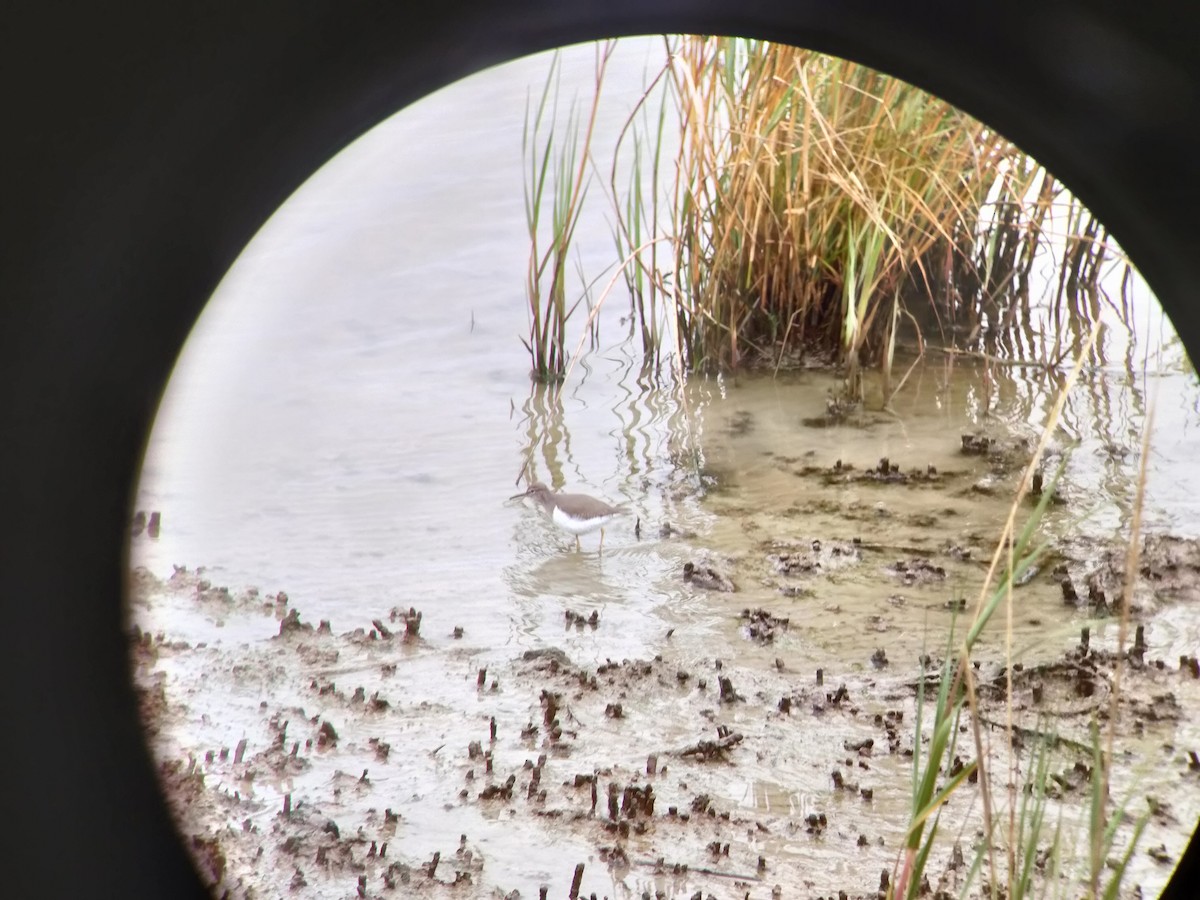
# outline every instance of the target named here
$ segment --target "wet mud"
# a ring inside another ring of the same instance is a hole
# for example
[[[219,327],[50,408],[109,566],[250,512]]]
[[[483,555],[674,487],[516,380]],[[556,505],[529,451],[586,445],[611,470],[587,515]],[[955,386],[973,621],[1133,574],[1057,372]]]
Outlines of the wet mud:
[[[138,569],[131,574],[131,657],[147,734],[158,762],[161,786],[202,877],[217,896],[640,897],[874,897],[886,887],[902,845],[915,744],[928,741],[928,720],[918,731],[916,698],[933,699],[943,668],[938,653],[910,656],[893,642],[840,664],[816,666],[794,651],[796,635],[835,605],[816,599],[847,573],[871,573],[895,610],[917,604],[900,590],[923,596],[925,610],[953,618],[968,604],[943,599],[954,570],[982,566],[982,545],[906,548],[864,537],[841,540],[828,536],[787,545],[768,541],[718,567],[709,556],[685,562],[678,577],[710,598],[726,597],[729,640],[720,656],[698,654],[667,628],[649,657],[578,661],[558,646],[500,655],[470,646],[471,624],[441,620],[436,611],[398,607],[348,623],[311,622],[284,590],[270,593],[215,584],[211,573],[179,567],[165,580]],[[1200,698],[1200,665],[1193,654],[1167,658],[1137,625],[1120,660],[1104,619],[1089,618],[1068,647],[1007,668],[994,648],[975,659],[979,709],[998,796],[1003,796],[1009,743],[1026,765],[1031,747],[1048,740],[1056,756],[1048,791],[1068,822],[1084,817],[1094,771],[1090,723],[1115,724],[1118,756],[1130,765],[1114,774],[1113,793],[1146,797],[1153,819],[1130,885],[1164,883],[1200,809],[1200,743],[1186,725]],[[1139,614],[1195,599],[1200,560],[1197,542],[1155,535],[1146,539],[1135,597]],[[978,804],[965,789],[948,804],[928,875],[930,896],[956,896],[978,846]],[[1047,586],[1060,585],[1068,613],[1105,614],[1086,592],[1120,595],[1123,550],[1116,547],[1041,574]],[[149,609],[201,617],[219,638],[194,642],[138,625]],[[873,473],[896,490],[970,478],[921,469],[909,480],[881,462]],[[567,607],[563,627],[604,636],[606,618]],[[738,606],[745,591],[731,592],[733,577],[756,582],[756,597],[776,596],[778,605]],[[964,733],[947,776],[973,761],[974,743]],[[869,477],[842,464],[801,477]],[[896,627],[882,616],[866,627],[881,636]]]
[[[624,531],[581,553],[524,518],[506,551],[505,594],[432,599],[452,575],[333,602],[298,591],[226,583],[223,571],[177,567],[165,578],[138,567],[129,573],[130,655],[147,733],[165,796],[200,872],[217,897],[876,898],[896,873],[911,812],[914,760],[924,756],[945,664],[975,613],[1011,501],[1036,443],[1012,427],[948,431],[942,418],[897,420],[831,399],[819,416],[797,416],[769,387],[746,383],[743,404],[710,409],[703,459],[684,452]],[[1036,753],[1049,748],[1048,821],[1062,824],[1068,878],[1082,878],[1097,726],[1115,749],[1109,796],[1125,807],[1114,854],[1120,854],[1138,815],[1151,814],[1122,896],[1154,895],[1164,886],[1200,815],[1200,541],[1156,531],[1139,542],[1134,580],[1126,542],[1075,527],[1090,500],[1071,480],[1053,481],[1066,448],[1053,443],[1017,523],[1047,499],[1037,536],[1045,555],[1022,574],[971,656],[982,747],[964,721],[940,783],[986,756],[988,784],[1000,817],[1018,804]],[[927,895],[957,897],[985,843],[977,769],[947,803],[927,869]],[[134,548],[170,528],[170,509],[132,521]],[[1130,616],[1124,633],[1117,611],[1128,587]],[[336,589],[355,580],[349,564]]]

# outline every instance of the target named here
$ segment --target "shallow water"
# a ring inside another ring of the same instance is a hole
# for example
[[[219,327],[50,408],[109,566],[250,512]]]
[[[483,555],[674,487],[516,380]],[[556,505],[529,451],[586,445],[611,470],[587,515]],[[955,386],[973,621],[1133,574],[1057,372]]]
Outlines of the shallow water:
[[[887,408],[838,427],[809,427],[839,382],[821,371],[691,379],[684,389],[644,377],[635,351],[624,345],[619,295],[601,312],[602,342],[556,396],[529,381],[523,282],[528,246],[522,209],[520,140],[526,91],[538,91],[548,61],[526,59],[449,87],[387,121],[329,162],[268,222],[221,284],[182,353],[151,435],[134,508],[163,511],[161,537],[134,539],[130,562],[166,578],[173,564],[204,567],[213,584],[285,592],[306,621],[331,620],[335,633],[366,627],[393,607],[421,609],[428,645],[402,659],[407,717],[392,734],[416,759],[447,742],[458,748],[488,715],[526,716],[501,697],[469,710],[458,706],[480,667],[503,667],[527,649],[557,646],[579,665],[652,657],[670,640],[671,660],[697,668],[735,659],[742,688],[779,694],[778,658],[791,673],[870,673],[869,655],[881,647],[898,666],[943,646],[951,620],[944,601],[961,596],[973,603],[1017,482],[958,452],[961,433],[1036,441],[1061,379],[1029,368],[929,357]],[[1050,512],[1045,532],[1084,547],[1128,530],[1147,407],[1157,404],[1146,508],[1146,530],[1200,536],[1200,486],[1193,461],[1200,452],[1200,392],[1179,346],[1143,287],[1136,339],[1112,316],[1053,437],[1052,451],[1068,460],[1062,489],[1069,503]],[[280,668],[279,683],[235,678],[206,666],[243,652],[258,666],[276,652],[277,617],[228,615],[162,597],[132,610],[140,628],[211,648],[213,657],[157,664],[188,705],[171,732],[181,748],[271,740],[257,725],[257,704],[312,705]],[[491,845],[496,884],[558,882],[591,845],[581,836],[561,859],[508,858],[504,823],[447,806],[440,795],[414,807],[423,818],[407,835],[414,856],[452,845],[464,831]],[[729,773],[723,803],[801,818],[827,787],[828,773],[806,762],[804,738],[791,732],[773,760]],[[584,553],[532,511],[506,501],[527,463],[531,477],[631,505],[632,515],[608,528],[602,556],[596,535],[584,536]],[[1022,590],[1013,628],[1017,658],[1055,655],[1077,637],[1081,621],[1046,580]],[[812,593],[786,598],[764,558],[774,544],[800,547],[857,538],[882,548],[859,565],[801,586]],[[805,466],[871,468],[884,456],[908,469],[960,474],[943,489],[820,482],[796,473]],[[626,43],[612,64],[598,147],[621,126],[658,44]],[[973,546],[976,561],[951,567],[944,585],[905,587],[881,570],[886,562],[950,543]],[[1155,619],[1147,634],[1155,653],[1173,659],[1200,646],[1200,616],[1176,606]],[[685,584],[678,572],[699,553],[730,570],[740,592],[714,595]],[[792,620],[769,648],[745,639],[738,613],[755,606]],[[584,270],[599,271],[611,261],[610,234],[600,213],[580,227]],[[895,764],[896,787],[879,787],[875,808],[900,827],[908,804],[902,764]],[[319,670],[379,690],[378,661],[369,655]],[[587,90],[591,50],[564,54],[564,83]],[[564,628],[564,609],[601,614],[602,628]],[[406,787],[438,776],[440,763],[427,761],[400,776]],[[830,850],[828,862],[846,877],[857,866]],[[306,778],[331,779],[338,764],[330,759]],[[672,706],[651,706],[641,714],[669,720]],[[665,521],[695,537],[660,537]],[[1110,627],[1097,624],[1094,641],[1115,641]],[[423,701],[439,711],[423,720],[413,710]],[[466,629],[462,644],[448,637],[454,625]],[[970,490],[991,482],[994,495]],[[695,737],[680,725],[679,744]]]

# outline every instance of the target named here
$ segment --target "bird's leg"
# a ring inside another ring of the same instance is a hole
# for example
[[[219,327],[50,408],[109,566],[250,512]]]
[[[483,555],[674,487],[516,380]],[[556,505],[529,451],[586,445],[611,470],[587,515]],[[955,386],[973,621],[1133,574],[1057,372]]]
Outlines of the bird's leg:
[[[581,552],[581,547],[579,535],[576,535],[576,548],[577,552]]]
[[[600,541],[599,546],[598,555],[602,553],[604,537],[604,530],[601,526],[600,533]]]

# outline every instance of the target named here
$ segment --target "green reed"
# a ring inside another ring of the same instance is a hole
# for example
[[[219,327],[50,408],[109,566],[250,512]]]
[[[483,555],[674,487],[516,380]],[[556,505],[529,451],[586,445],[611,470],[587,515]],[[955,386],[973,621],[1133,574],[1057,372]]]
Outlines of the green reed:
[[[529,313],[529,335],[522,340],[531,358],[531,375],[540,382],[562,381],[567,365],[566,336],[567,323],[583,298],[568,305],[566,290],[567,263],[589,183],[587,170],[593,133],[606,67],[614,45],[597,45],[594,91],[582,137],[575,105],[572,101],[566,122],[560,126],[556,119],[560,86],[561,58],[556,52],[535,108],[527,99],[521,151],[527,162],[525,185],[525,216],[531,246],[526,281],[526,294]],[[550,216],[548,237],[543,235],[543,215],[548,205]]]
[[[917,898],[938,836],[941,808],[975,774],[982,807],[984,835],[961,891],[964,897],[974,880],[986,866],[988,895],[1011,900],[1045,892],[1045,885],[1057,884],[1059,895],[1081,886],[1056,880],[1063,867],[1061,818],[1047,849],[1039,849],[1045,832],[1051,751],[1060,742],[1055,734],[1043,730],[1022,774],[1014,761],[1013,686],[1012,682],[1013,586],[1044,557],[1048,544],[1035,538],[1066,461],[1062,462],[1019,531],[1015,528],[1019,509],[1024,508],[1033,480],[1069,393],[1099,333],[1094,327],[1053,405],[1038,444],[1023,475],[981,590],[973,617],[957,650],[949,645],[938,683],[928,751],[921,752],[925,716],[925,682],[918,685],[912,780],[913,796],[909,827],[887,896]],[[1088,845],[1086,887],[1089,897],[1115,900],[1150,813],[1137,818],[1123,857],[1114,863],[1109,861],[1129,800],[1110,811],[1109,783],[1133,577],[1129,577],[1122,600],[1117,662],[1110,701],[1108,742],[1103,744],[1095,719],[1091,727],[1091,787],[1084,830]],[[1010,755],[1007,804],[1009,812],[1007,828],[995,805],[988,776],[988,761],[971,654],[999,610],[1005,610],[1004,632],[1006,659],[1006,742]],[[1136,572],[1150,427],[1148,420],[1126,570]],[[974,742],[975,760],[952,774],[948,761],[953,760],[958,732],[965,717]],[[1051,868],[1051,879],[1042,878],[1042,890],[1035,890],[1034,878],[1039,859]],[[1007,863],[1002,872],[995,859],[994,839],[1003,837]],[[948,779],[939,789],[939,776]]]

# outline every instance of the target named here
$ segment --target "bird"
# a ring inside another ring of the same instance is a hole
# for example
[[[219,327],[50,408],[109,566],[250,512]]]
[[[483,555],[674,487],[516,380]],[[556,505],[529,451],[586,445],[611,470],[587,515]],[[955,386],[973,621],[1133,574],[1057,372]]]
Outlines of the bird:
[[[556,493],[543,483],[535,481],[529,484],[527,490],[510,498],[512,500],[528,498],[534,500],[556,526],[576,536],[576,550],[580,549],[579,535],[600,529],[600,552],[602,552],[604,536],[604,527],[619,515],[625,514],[628,510],[623,506],[614,506],[588,495],[576,493]]]

